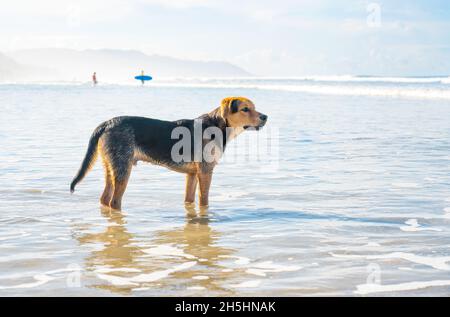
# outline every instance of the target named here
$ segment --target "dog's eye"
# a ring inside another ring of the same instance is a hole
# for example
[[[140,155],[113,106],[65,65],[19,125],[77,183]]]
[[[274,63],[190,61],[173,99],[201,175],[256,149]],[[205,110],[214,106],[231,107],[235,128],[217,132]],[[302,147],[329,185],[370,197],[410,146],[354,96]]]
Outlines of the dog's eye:
[[[241,110],[244,112],[248,112],[249,110],[249,108],[247,107],[245,107]]]

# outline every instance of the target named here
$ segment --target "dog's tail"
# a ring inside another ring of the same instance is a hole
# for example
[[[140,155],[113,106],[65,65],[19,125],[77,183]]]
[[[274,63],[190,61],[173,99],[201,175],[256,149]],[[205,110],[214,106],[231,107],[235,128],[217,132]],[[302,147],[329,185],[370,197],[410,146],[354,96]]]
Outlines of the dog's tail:
[[[82,180],[92,167],[96,160],[98,152],[98,143],[99,139],[104,132],[106,127],[106,123],[103,123],[95,129],[93,133],[90,138],[87,151],[80,168],[70,185],[70,192],[73,193],[77,184]]]

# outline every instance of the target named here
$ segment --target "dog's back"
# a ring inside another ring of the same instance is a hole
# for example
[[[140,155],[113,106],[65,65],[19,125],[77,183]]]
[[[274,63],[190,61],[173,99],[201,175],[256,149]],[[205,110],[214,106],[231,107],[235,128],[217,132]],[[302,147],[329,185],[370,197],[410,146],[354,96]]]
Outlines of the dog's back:
[[[140,117],[127,117],[122,120],[124,129],[133,133],[134,139],[134,144],[136,152],[136,157],[138,160],[149,161],[156,164],[172,166],[172,165],[176,165],[171,156],[171,150],[173,146],[179,140],[174,136],[172,134],[178,126],[188,129],[191,135],[193,130],[193,120],[166,121]]]

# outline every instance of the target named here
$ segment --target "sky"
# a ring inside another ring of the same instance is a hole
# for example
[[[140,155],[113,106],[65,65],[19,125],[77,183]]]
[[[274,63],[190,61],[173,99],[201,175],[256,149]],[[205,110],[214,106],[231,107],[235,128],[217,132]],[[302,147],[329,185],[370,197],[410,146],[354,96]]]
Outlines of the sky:
[[[0,0],[0,52],[6,53],[21,49],[58,47],[77,49],[97,49],[104,48],[140,50],[148,54],[156,54],[196,60],[221,60],[233,63],[256,75],[265,76],[356,75],[404,76],[450,75],[450,1],[438,0],[391,0],[387,1],[335,0],[117,0],[79,0],[75,1],[57,0]]]

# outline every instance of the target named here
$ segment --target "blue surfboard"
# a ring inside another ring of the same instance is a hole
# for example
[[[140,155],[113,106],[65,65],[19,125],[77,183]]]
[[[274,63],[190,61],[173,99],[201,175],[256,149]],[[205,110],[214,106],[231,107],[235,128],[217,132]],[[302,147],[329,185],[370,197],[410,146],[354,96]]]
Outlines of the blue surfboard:
[[[141,75],[133,77],[137,80],[146,81],[152,80],[152,77],[150,76],[144,75]]]

